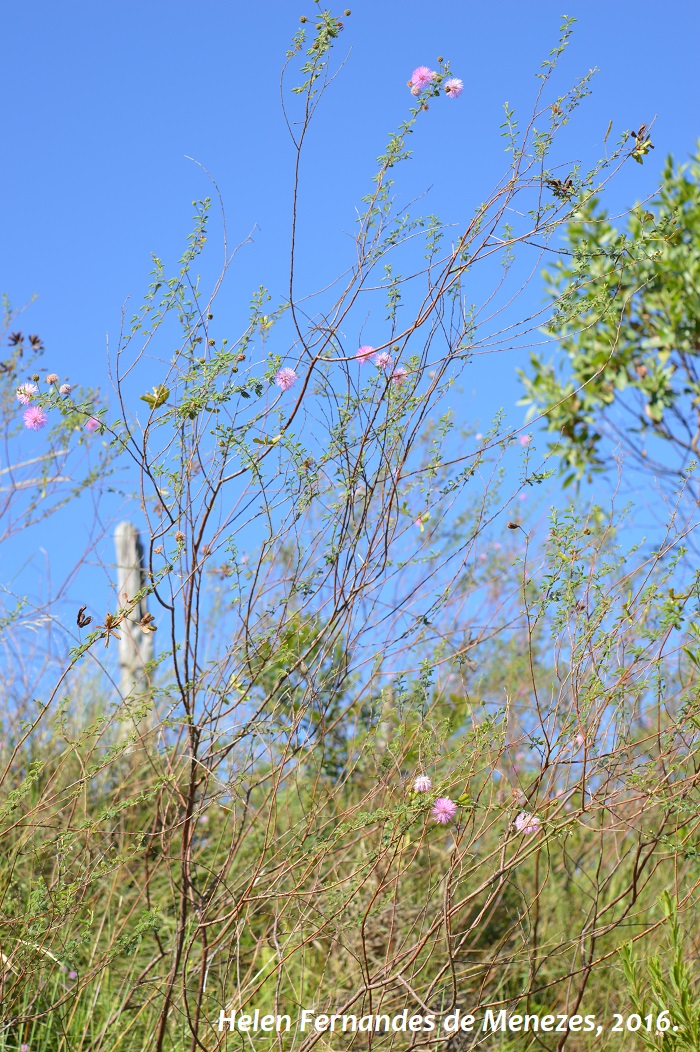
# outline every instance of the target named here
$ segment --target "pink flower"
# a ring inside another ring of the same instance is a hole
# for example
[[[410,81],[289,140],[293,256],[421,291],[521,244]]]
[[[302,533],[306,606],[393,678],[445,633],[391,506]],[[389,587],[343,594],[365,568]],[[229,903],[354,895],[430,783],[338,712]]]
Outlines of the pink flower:
[[[399,366],[392,374],[390,379],[393,385],[401,385],[408,374],[408,370],[406,368]]]
[[[368,345],[364,345],[359,348],[355,356],[360,365],[369,364],[374,353],[374,348]]]
[[[431,70],[426,66],[420,66],[414,70],[410,82],[412,95],[417,95],[429,84],[436,78],[437,73]]]
[[[432,784],[431,778],[425,775],[416,776],[413,786],[414,791],[418,793],[427,792],[431,790]]]
[[[93,433],[99,429],[101,423],[99,419],[93,416],[86,421],[85,427],[88,432]]]
[[[68,979],[73,980],[77,979],[77,972],[73,970],[70,970],[68,974]]]
[[[293,387],[298,378],[293,369],[286,367],[277,371],[275,378],[275,384],[285,392]]]
[[[32,383],[26,383],[19,386],[16,391],[16,399],[23,405],[29,405],[32,397],[38,393],[38,388],[36,384]]]
[[[432,819],[441,824],[447,824],[453,820],[457,812],[457,804],[450,799],[445,797],[441,797],[436,799],[435,803],[431,812]]]
[[[23,1042],[20,1046],[20,1052],[30,1052],[30,1048],[29,1044]]]
[[[372,360],[377,367],[387,370],[393,365],[393,361],[390,355],[387,351],[377,353],[373,356]]]
[[[31,430],[40,430],[47,424],[47,414],[39,407],[35,406],[31,406],[24,411],[23,418],[25,427]]]
[[[455,99],[462,93],[464,85],[462,80],[458,78],[452,78],[444,84],[444,89],[449,98]]]
[[[70,394],[72,389],[70,384],[66,383],[61,385],[59,389],[59,394],[66,396]]]
[[[525,447],[530,443],[532,435],[527,434],[523,434],[519,436],[519,442],[521,446]]]
[[[527,812],[520,812],[514,820],[514,825],[517,831],[525,835],[529,835],[538,832],[541,826],[541,821],[538,817]]]
[[[49,384],[54,384],[58,382],[59,378],[58,374],[51,373],[46,376],[46,382]]]

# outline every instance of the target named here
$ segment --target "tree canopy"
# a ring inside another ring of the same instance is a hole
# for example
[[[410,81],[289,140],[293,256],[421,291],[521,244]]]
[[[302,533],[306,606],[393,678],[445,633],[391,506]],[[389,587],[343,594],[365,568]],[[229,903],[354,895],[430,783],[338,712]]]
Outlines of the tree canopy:
[[[532,353],[529,370],[521,372],[530,419],[542,413],[568,483],[606,468],[614,446],[620,446],[637,464],[659,476],[678,477],[697,456],[700,442],[700,146],[688,164],[676,164],[671,156],[664,167],[662,184],[653,199],[632,208],[620,230],[596,197],[583,202],[566,227],[566,252],[545,274],[548,292],[559,304],[545,331],[559,343],[553,355]]]

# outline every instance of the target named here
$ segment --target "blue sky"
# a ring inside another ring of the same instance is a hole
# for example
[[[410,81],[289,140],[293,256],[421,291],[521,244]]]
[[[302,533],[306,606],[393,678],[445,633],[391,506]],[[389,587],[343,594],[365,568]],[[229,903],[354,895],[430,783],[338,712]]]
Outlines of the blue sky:
[[[230,295],[248,297],[249,285],[282,281],[288,241],[292,153],[279,108],[279,71],[300,14],[312,15],[314,3],[271,2],[261,7],[204,0],[195,7],[184,2],[48,3],[7,4],[3,15],[4,181],[0,285],[17,304],[39,294],[26,325],[41,332],[59,371],[100,379],[106,331],[117,332],[121,303],[145,289],[151,250],[169,259],[179,256],[190,222],[192,199],[211,191],[204,176],[186,155],[196,158],[212,172],[222,189],[234,240],[259,227]],[[408,180],[412,189],[433,188],[430,207],[455,222],[469,214],[506,168],[498,128],[506,98],[521,111],[532,101],[538,64],[555,41],[562,11],[559,2],[424,5],[413,0],[396,3],[362,0],[354,3],[337,51],[350,57],[322,106],[306,162],[308,235],[305,242],[313,271],[332,270],[387,133],[407,112],[406,80],[415,66],[444,54],[467,87],[459,102],[436,111],[413,138],[414,159]],[[696,44],[700,36],[700,6],[677,1],[661,19],[656,3],[577,2],[565,9],[579,21],[562,69],[562,83],[599,66],[593,93],[576,116],[575,137],[598,150],[610,118],[616,131],[657,117],[654,138],[658,148],[643,168],[629,165],[612,193],[620,207],[653,190],[665,153],[687,154],[700,134]]]
[[[255,234],[231,271],[219,308],[234,319],[261,282],[279,299],[285,294],[293,154],[280,109],[279,73],[300,15],[313,16],[314,3],[271,2],[263,6],[202,0],[196,6],[182,2],[54,3],[29,1],[6,6],[3,16],[2,96],[5,100],[0,288],[17,306],[38,294],[21,327],[41,334],[47,348],[45,367],[108,392],[104,337],[117,340],[122,306],[130,295],[137,304],[148,283],[151,251],[172,262],[180,255],[191,224],[192,200],[212,193],[209,182],[190,156],[210,170],[223,194],[232,242]],[[539,64],[556,41],[563,7],[558,1],[436,4],[353,1],[336,54],[348,58],[320,109],[303,168],[301,283],[311,289],[344,266],[355,215],[389,131],[406,116],[411,99],[405,84],[415,66],[447,57],[466,88],[458,102],[440,101],[412,138],[413,160],[397,179],[404,199],[431,188],[426,208],[457,224],[464,222],[505,172],[507,163],[499,130],[506,99],[522,114],[533,101]],[[579,21],[557,80],[562,89],[595,65],[601,70],[567,134],[571,156],[599,157],[609,120],[617,133],[653,119],[656,149],[643,166],[628,165],[609,191],[610,208],[622,210],[654,190],[666,154],[685,159],[700,135],[696,45],[700,35],[700,5],[679,1],[660,11],[658,4],[580,0],[563,8]],[[485,424],[501,405],[517,425],[524,419],[513,368],[484,359],[460,409]],[[537,281],[527,294],[530,305],[543,302]]]

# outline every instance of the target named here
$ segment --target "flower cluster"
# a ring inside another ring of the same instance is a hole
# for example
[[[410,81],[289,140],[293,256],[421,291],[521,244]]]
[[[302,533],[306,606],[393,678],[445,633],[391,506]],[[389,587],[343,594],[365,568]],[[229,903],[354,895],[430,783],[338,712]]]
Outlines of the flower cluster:
[[[457,812],[457,804],[449,798],[445,797],[438,797],[435,802],[431,814],[432,818],[439,824],[447,824],[453,821]]]
[[[387,350],[374,355],[373,361],[376,366],[386,371],[393,366],[393,360]]]
[[[25,411],[23,415],[23,419],[25,427],[31,430],[40,430],[46,425],[48,418],[46,412],[38,406],[29,406]]]
[[[516,831],[525,835],[530,835],[538,832],[541,826],[541,821],[539,817],[527,812],[520,812],[515,819],[513,823]]]
[[[435,71],[431,70],[426,66],[420,66],[414,70],[408,84],[411,90],[411,95],[418,96],[425,87],[434,82],[438,75]]]
[[[35,381],[39,380],[39,376],[34,376],[32,382],[25,382],[16,389],[16,398],[20,405],[27,407],[23,414],[23,422],[27,429],[36,431],[45,427],[48,421],[48,413],[40,406],[31,404],[40,393],[38,385]],[[98,418],[93,416],[86,421],[85,427],[88,432],[95,432],[101,426],[101,422]],[[58,395],[65,397],[71,394],[72,386],[68,383],[62,383],[58,388]],[[60,376],[55,373],[48,373],[46,378],[47,385],[54,386],[59,384]]]
[[[393,359],[388,351],[376,352],[373,346],[367,345],[362,345],[354,356],[361,366],[370,363],[387,372],[393,367]],[[391,372],[390,377],[391,383],[397,386],[401,385],[408,375],[408,370],[401,365]]]
[[[294,370],[287,367],[285,367],[278,370],[275,377],[275,384],[285,392],[292,388],[297,381],[298,377]]]
[[[413,96],[419,96],[423,91],[427,87],[434,83],[438,78],[439,74],[435,71],[426,66],[420,66],[414,70],[412,75],[407,83]],[[455,99],[462,93],[464,87],[462,79],[457,78],[450,78],[443,85],[444,90],[448,98]]]
[[[20,404],[25,406],[29,405],[33,397],[38,394],[38,386],[34,383],[26,383],[17,388],[16,395],[17,400]]]

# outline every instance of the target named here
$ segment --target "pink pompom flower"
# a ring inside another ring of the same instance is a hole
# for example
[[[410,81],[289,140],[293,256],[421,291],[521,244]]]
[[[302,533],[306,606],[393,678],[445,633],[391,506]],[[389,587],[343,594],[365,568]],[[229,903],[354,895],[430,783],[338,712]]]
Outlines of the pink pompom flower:
[[[46,378],[46,382],[49,384],[54,384],[58,382],[59,378],[58,374],[53,373],[49,373]]]
[[[457,810],[457,804],[447,797],[437,798],[431,812],[431,817],[437,822],[441,824],[447,824],[454,820]]]
[[[530,835],[538,832],[541,827],[541,821],[539,817],[527,812],[520,812],[514,820],[515,829],[520,833],[526,835]]]
[[[523,434],[519,436],[519,442],[521,446],[525,447],[530,443],[532,435],[527,434]]]
[[[40,430],[46,425],[48,418],[44,410],[37,406],[31,406],[24,411],[23,418],[25,427],[31,430]]]
[[[387,351],[384,351],[377,353],[373,356],[372,360],[377,367],[386,370],[387,370],[393,366],[393,360]]]
[[[361,366],[362,365],[369,364],[374,354],[374,347],[368,345],[364,345],[359,348],[355,356]]]
[[[462,93],[464,85],[462,80],[458,78],[450,78],[444,85],[444,89],[449,98],[457,98]]]
[[[424,775],[416,776],[413,786],[414,791],[418,793],[429,792],[432,787],[432,782],[429,776]]]
[[[70,394],[72,389],[70,384],[65,383],[60,386],[59,391],[60,394],[66,396]]]
[[[417,95],[429,84],[435,80],[437,73],[426,66],[420,66],[414,70],[409,82],[412,94]]]
[[[405,379],[408,374],[408,370],[405,368],[400,366],[392,372],[391,379],[392,384],[397,385],[401,385]]]
[[[277,371],[275,378],[275,384],[285,392],[292,388],[297,381],[298,377],[294,370],[288,367],[284,367]]]
[[[93,416],[86,421],[85,427],[88,432],[93,433],[99,429],[101,421],[98,418]]]
[[[36,384],[32,383],[26,383],[19,386],[16,391],[16,397],[19,403],[26,406],[30,404],[31,400],[38,392],[38,388]]]

